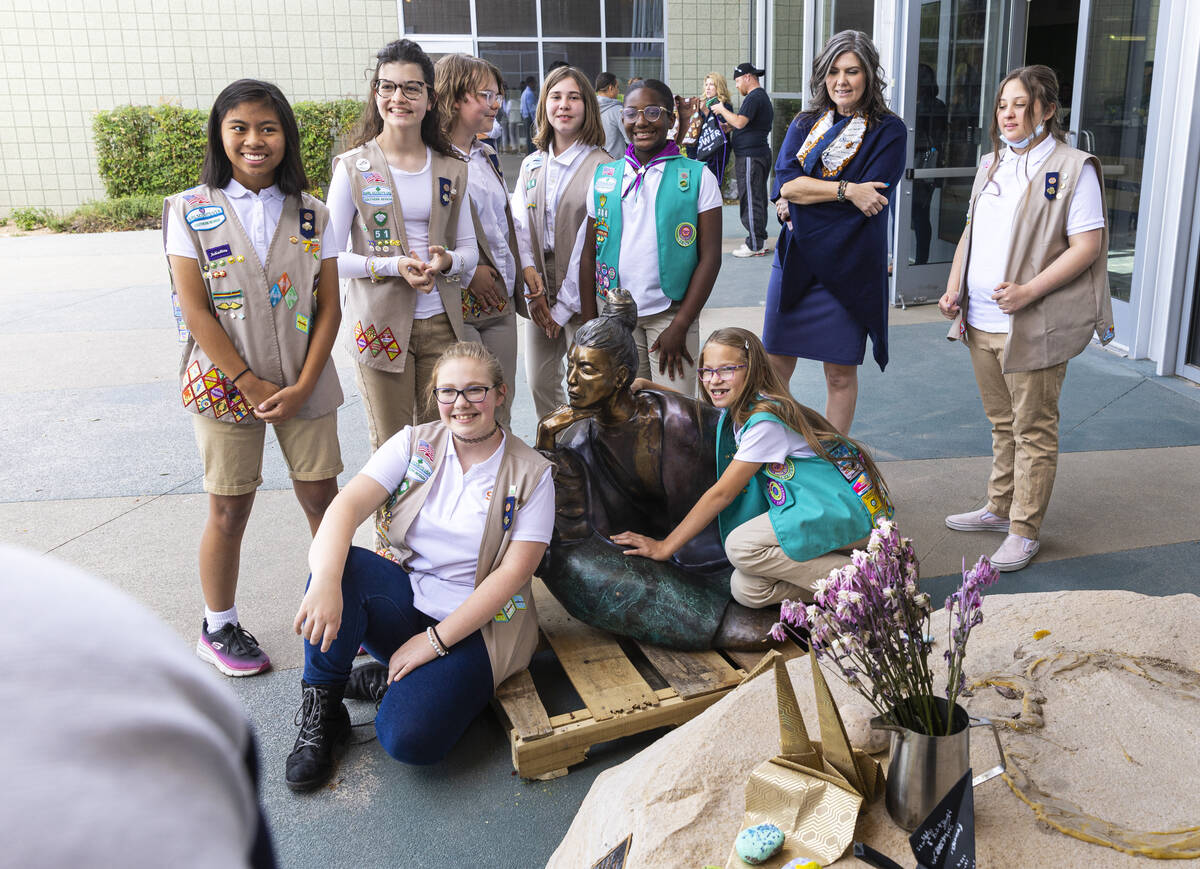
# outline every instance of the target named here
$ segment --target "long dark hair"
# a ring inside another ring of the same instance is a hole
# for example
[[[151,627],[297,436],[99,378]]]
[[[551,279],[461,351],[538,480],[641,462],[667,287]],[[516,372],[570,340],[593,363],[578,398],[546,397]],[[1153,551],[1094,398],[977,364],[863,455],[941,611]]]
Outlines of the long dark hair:
[[[866,77],[866,83],[861,110],[866,114],[868,126],[872,126],[886,115],[894,114],[888,107],[883,95],[884,78],[877,48],[869,36],[861,31],[843,30],[831,36],[814,62],[809,85],[811,100],[810,107],[800,114],[813,114],[822,115],[835,106],[828,93],[826,77],[836,58],[845,52],[850,51],[857,57]]]
[[[429,107],[422,121],[420,131],[423,144],[446,156],[458,157],[443,130],[434,87],[436,77],[433,63],[424,50],[416,43],[407,39],[400,39],[389,43],[376,53],[377,62],[371,74],[362,120],[352,145],[356,147],[364,145],[382,132],[383,122],[375,100],[375,86],[380,68],[387,63],[407,63],[419,66],[429,94]]]
[[[283,159],[275,171],[274,183],[284,195],[299,194],[310,186],[301,160],[299,133],[293,110],[279,88],[271,83],[250,79],[240,79],[226,86],[216,97],[207,122],[207,147],[201,171],[201,183],[214,188],[224,188],[233,177],[233,169],[224,147],[221,130],[224,117],[239,105],[245,103],[265,104],[274,110],[279,120],[284,137],[285,147]]]
[[[1001,96],[1006,84],[1017,79],[1025,89],[1029,97],[1028,110],[1029,114],[1039,114],[1053,105],[1054,111],[1044,123],[1047,132],[1060,142],[1067,142],[1067,137],[1060,118],[1061,106],[1059,94],[1059,84],[1056,74],[1050,67],[1043,65],[1028,65],[1010,71],[998,85],[993,105],[990,133],[994,157],[986,180],[991,181],[999,165],[1002,145],[997,118]],[[1034,122],[1035,129],[1039,121]]]
[[[779,418],[790,428],[799,433],[818,456],[830,462],[836,462],[829,449],[840,443],[861,454],[865,470],[878,491],[886,492],[886,485],[881,473],[863,445],[841,433],[822,414],[796,401],[770,363],[763,344],[755,333],[737,327],[724,327],[711,333],[701,351],[696,367],[703,366],[704,351],[713,343],[741,352],[747,364],[745,386],[728,411],[730,423],[740,427],[755,413],[768,412]],[[700,389],[702,401],[713,405],[706,389]]]

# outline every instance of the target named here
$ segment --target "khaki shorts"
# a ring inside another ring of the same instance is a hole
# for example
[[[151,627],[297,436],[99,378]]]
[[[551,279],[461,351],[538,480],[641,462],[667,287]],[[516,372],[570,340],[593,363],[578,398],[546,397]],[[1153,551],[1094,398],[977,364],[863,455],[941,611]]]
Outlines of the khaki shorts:
[[[231,424],[193,413],[195,438],[204,463],[204,490],[213,495],[236,496],[253,492],[261,485],[264,443],[267,424],[263,422]],[[292,479],[296,481],[317,481],[336,477],[343,469],[337,432],[337,416],[336,411],[315,419],[292,418],[273,427]]]

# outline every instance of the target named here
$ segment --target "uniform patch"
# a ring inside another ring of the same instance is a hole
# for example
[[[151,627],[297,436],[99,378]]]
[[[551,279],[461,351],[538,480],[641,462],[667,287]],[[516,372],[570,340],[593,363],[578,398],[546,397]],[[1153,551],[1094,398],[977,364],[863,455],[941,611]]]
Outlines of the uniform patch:
[[[211,410],[214,417],[219,419],[228,414],[232,415],[235,421],[240,421],[250,414],[249,406],[236,386],[215,366],[204,371],[198,362],[193,361],[187,370],[188,383],[182,388],[182,400],[185,408],[194,405],[197,411],[203,412]]]
[[[209,204],[195,207],[186,212],[185,220],[191,228],[197,231],[205,231],[213,229],[224,223],[226,219],[224,209],[218,205]]]
[[[691,222],[683,222],[678,224],[675,230],[675,239],[678,245],[682,247],[689,247],[695,242],[696,234],[696,228]]]
[[[294,286],[288,289],[283,298],[289,310],[294,308],[298,300],[298,294]]]
[[[371,216],[377,226],[382,227],[386,225],[388,221],[388,215],[386,211],[382,210],[378,210]]]
[[[215,247],[205,249],[206,258],[210,261],[232,256],[231,247],[227,244],[222,244]]]
[[[511,620],[515,616],[517,612],[526,610],[527,606],[522,595],[514,595],[511,599],[504,604],[502,608],[493,618],[494,622],[505,623]]]
[[[301,209],[299,213],[300,217],[300,233],[303,239],[313,239],[315,234],[315,211],[311,209]],[[307,244],[305,249],[308,250]]]
[[[787,500],[786,491],[781,483],[776,480],[772,480],[768,483],[767,490],[767,497],[771,504],[775,506],[781,506],[785,504]]]
[[[791,480],[795,474],[795,464],[790,457],[781,462],[775,463],[768,463],[765,467],[765,471],[767,475],[781,481]]]
[[[1112,341],[1115,336],[1115,331],[1113,326],[1109,326],[1101,337],[1100,339],[1102,344],[1106,344]]]
[[[186,204],[190,206],[194,206],[211,204],[211,200],[200,193],[183,193],[183,199]]]
[[[368,159],[362,157],[357,160],[355,164],[356,168],[361,172],[369,170],[371,165]]]
[[[682,191],[687,191],[690,186],[690,170],[681,169],[678,173],[678,179],[679,189]]]
[[[595,181],[595,189],[597,193],[606,194],[611,192],[616,188],[617,180],[613,177],[601,177]]]
[[[394,360],[400,355],[402,351],[389,326],[379,333],[373,324],[364,328],[360,320],[355,324],[354,331],[355,343],[361,353],[370,352],[373,357],[378,356],[380,352],[384,352],[390,360]]]
[[[309,334],[310,324],[309,317],[301,313],[296,313],[295,326],[297,330],[305,334]]]
[[[371,185],[363,188],[361,195],[363,202],[368,205],[380,206],[392,204],[393,199],[393,194],[390,187],[383,185]]]
[[[456,191],[452,188],[450,178],[439,177],[438,181],[439,187],[439,200],[443,206],[447,206],[451,203],[452,196]]]
[[[385,179],[380,173],[373,171],[364,171],[362,174],[363,182],[369,184],[385,184]]]
[[[211,294],[215,308],[219,313],[225,313],[234,319],[245,319],[245,315],[242,309],[244,305],[243,291],[240,289],[215,291]]]
[[[517,490],[517,485],[510,485],[508,494],[504,500],[502,518],[502,529],[507,532],[511,527],[515,510],[515,506]]]
[[[1047,172],[1045,175],[1045,198],[1052,201],[1056,198],[1059,187],[1060,178],[1058,172]]]

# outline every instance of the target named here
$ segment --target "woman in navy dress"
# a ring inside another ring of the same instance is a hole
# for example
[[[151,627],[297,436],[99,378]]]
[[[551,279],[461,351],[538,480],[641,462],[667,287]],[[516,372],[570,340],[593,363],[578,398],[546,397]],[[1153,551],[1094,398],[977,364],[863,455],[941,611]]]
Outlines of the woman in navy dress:
[[[882,370],[887,362],[887,294],[888,208],[905,163],[906,127],[884,102],[877,49],[866,34],[848,29],[832,36],[816,60],[810,82],[813,105],[791,121],[777,160],[772,197],[783,225],[768,288],[763,336],[772,364],[785,383],[790,380],[798,357],[823,361],[827,388],[825,417],[845,435],[851,430],[858,390],[857,370],[865,358],[866,337],[872,337],[873,355]]]

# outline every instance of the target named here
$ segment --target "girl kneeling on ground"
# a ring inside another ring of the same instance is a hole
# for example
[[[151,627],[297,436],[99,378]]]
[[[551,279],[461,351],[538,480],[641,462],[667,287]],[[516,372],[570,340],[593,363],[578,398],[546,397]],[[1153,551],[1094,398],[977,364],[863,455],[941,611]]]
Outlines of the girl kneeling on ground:
[[[429,398],[439,414],[437,421],[403,429],[383,444],[331,504],[310,550],[311,579],[293,626],[305,639],[300,733],[286,764],[286,781],[294,791],[313,790],[331,779],[337,755],[349,740],[350,722],[342,697],[382,696],[375,728],[384,750],[403,763],[429,764],[443,759],[505,678],[527,666],[537,642],[537,621],[530,588],[532,575],[552,536],[555,500],[549,461],[498,425],[495,412],[509,394],[498,360],[479,343],[462,342],[447,349],[434,366]],[[387,557],[350,545],[355,529],[382,507]],[[354,691],[345,691],[359,644],[380,662],[355,670]]]
[[[624,553],[665,561],[717,517],[727,557],[735,569],[731,577],[731,596],[746,607],[759,608],[778,604],[785,599],[811,599],[815,583],[848,562],[851,549],[865,547],[874,522],[893,514],[884,481],[871,458],[857,442],[839,433],[821,414],[796,402],[771,366],[761,341],[750,331],[730,327],[712,332],[700,354],[698,372],[705,400],[722,411],[717,432],[717,480],[664,541],[629,532],[613,535],[614,542],[629,547]],[[635,389],[652,385],[637,381]]]

